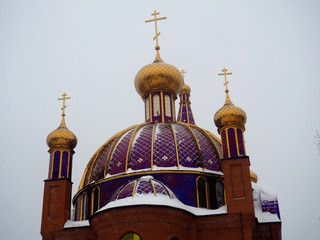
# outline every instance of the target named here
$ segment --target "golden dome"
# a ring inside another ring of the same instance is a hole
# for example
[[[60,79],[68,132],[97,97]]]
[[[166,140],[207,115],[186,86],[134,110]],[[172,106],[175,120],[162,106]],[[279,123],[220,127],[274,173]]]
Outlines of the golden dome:
[[[50,149],[55,147],[59,147],[73,149],[76,147],[77,143],[77,138],[66,126],[65,121],[63,116],[60,126],[57,129],[51,132],[47,137],[47,145],[48,145]]]
[[[173,66],[169,64],[163,62],[157,50],[157,56],[153,63],[147,65],[140,70],[137,74],[135,78],[135,87],[139,95],[144,99],[149,93],[159,91],[164,91],[172,93],[176,97],[182,87],[183,83],[183,78],[179,70]]]
[[[228,93],[226,93],[226,100],[224,106],[217,111],[214,116],[214,122],[218,129],[219,132],[223,127],[233,125],[244,126],[246,122],[247,118],[246,117],[246,113],[240,108],[234,105],[231,101]]]
[[[191,89],[188,85],[184,84],[183,87],[182,87],[180,92],[179,95],[190,95],[191,91]]]
[[[256,173],[251,170],[250,171],[250,176],[251,182],[257,183],[258,179],[258,177]]]

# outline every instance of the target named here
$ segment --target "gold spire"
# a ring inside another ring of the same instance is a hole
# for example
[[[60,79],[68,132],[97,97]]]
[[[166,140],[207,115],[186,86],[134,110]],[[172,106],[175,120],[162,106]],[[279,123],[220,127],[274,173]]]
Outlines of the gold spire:
[[[155,10],[154,11],[151,15],[154,16],[154,19],[146,20],[145,23],[152,22],[154,21],[155,23],[155,38],[154,36],[153,40],[156,40],[156,46],[155,48],[157,52],[156,57],[154,61],[154,62],[158,62],[161,61],[162,63],[162,60],[159,53],[160,47],[158,43],[158,38],[160,34],[160,32],[158,32],[157,23],[157,21],[167,19],[167,17],[157,18],[157,15],[161,14]]]
[[[227,96],[229,91],[227,85],[229,84],[229,80],[228,82],[227,79],[226,75],[230,75],[233,73],[229,72],[231,73],[227,73],[228,70],[225,68],[222,70],[220,70],[224,73],[219,73],[218,76],[224,75],[225,77],[225,81],[224,86],[226,86],[226,90],[225,91],[227,94]]]

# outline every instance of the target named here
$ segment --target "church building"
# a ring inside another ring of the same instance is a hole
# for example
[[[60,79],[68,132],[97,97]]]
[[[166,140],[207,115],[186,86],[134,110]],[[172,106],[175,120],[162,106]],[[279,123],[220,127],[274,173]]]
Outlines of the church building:
[[[257,184],[258,177],[250,168],[250,160],[245,145],[244,134],[247,117],[245,111],[233,104],[229,94],[227,75],[231,74],[225,67],[219,75],[225,79],[225,101],[218,99],[222,106],[214,115],[214,123],[218,131],[219,137],[196,125],[196,118],[191,111],[190,88],[184,81],[184,72],[161,60],[158,39],[160,34],[157,28],[157,22],[166,18],[158,18],[158,12],[154,11],[152,19],[145,22],[155,22],[156,55],[153,62],[141,68],[134,80],[136,90],[142,99],[145,111],[145,122],[129,127],[114,135],[97,150],[89,161],[85,170],[77,192],[72,199],[72,167],[74,151],[77,144],[77,136],[68,129],[65,120],[65,100],[71,98],[64,94],[59,100],[63,101],[61,125],[47,136],[47,143],[49,147],[48,177],[44,182],[44,191],[41,233],[43,240],[214,240],[281,240],[281,223],[277,197],[273,190]],[[179,109],[174,107],[179,96]]]

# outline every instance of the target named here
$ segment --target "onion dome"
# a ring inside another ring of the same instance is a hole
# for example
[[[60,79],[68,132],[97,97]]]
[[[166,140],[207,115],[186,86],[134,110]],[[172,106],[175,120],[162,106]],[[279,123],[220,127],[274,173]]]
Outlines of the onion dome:
[[[174,199],[175,197],[174,193],[167,187],[162,183],[156,180],[154,180],[152,176],[144,176],[139,179],[131,181],[117,190],[111,199],[111,201],[115,201],[121,199],[123,199],[129,197],[135,197],[143,195],[150,195],[156,197],[159,195],[167,197],[170,199]]]
[[[60,126],[55,130],[50,133],[47,137],[47,138],[46,142],[50,149],[53,148],[64,148],[73,149],[76,147],[77,143],[77,138],[66,126],[64,117],[63,115],[62,120]]]
[[[131,173],[140,173],[145,175],[143,172],[151,173],[157,171],[173,171],[177,170],[182,171],[187,170],[192,171],[214,173],[222,176],[220,160],[222,155],[221,144],[220,140],[210,133],[194,125],[190,125],[179,122],[171,123],[145,123],[133,126],[117,134],[110,139],[102,146],[98,149],[89,162],[83,176],[79,189],[84,187],[92,182],[105,178],[122,175],[124,177]]]
[[[217,126],[219,133],[222,128],[223,128],[227,126],[235,126],[233,125],[244,127],[245,124],[247,119],[246,114],[242,109],[234,105],[231,101],[228,92],[226,92],[226,100],[224,106],[217,111],[214,116],[214,121],[216,126]]]
[[[183,78],[179,70],[175,67],[171,65],[164,62],[161,58],[158,51],[156,57],[153,63],[147,65],[140,70],[137,74],[135,78],[135,86],[136,90],[140,96],[144,99],[150,92],[165,91],[171,93],[176,97],[182,87],[183,83]]]
[[[250,170],[250,176],[251,182],[257,183],[258,181],[258,177],[256,173],[254,171]]]
[[[183,87],[182,87],[180,92],[179,95],[189,95],[190,97],[191,89],[188,85],[184,84]]]

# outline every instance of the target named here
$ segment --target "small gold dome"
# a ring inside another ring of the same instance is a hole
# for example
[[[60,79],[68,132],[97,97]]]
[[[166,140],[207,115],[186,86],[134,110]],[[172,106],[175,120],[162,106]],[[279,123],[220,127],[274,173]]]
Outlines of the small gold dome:
[[[178,94],[183,84],[183,78],[179,70],[170,64],[164,63],[157,51],[157,56],[154,62],[145,66],[138,72],[135,78],[135,87],[139,95],[144,99],[149,93],[159,91],[164,91],[169,92],[175,95],[174,98]]]
[[[57,129],[51,132],[47,137],[47,145],[48,145],[50,149],[56,147],[60,147],[64,148],[73,149],[76,147],[77,143],[77,137],[66,127],[64,117],[63,117],[60,125]]]
[[[219,132],[223,127],[227,126],[234,125],[243,126],[243,128],[245,124],[247,119],[246,114],[242,109],[236,106],[232,103],[228,94],[227,92],[226,99],[224,106],[217,111],[214,116],[214,122],[218,129]]]
[[[251,182],[257,183],[258,181],[258,177],[256,173],[254,171],[250,170],[250,176]]]
[[[188,85],[184,84],[183,87],[182,87],[180,92],[179,95],[190,95],[191,91],[191,89]]]

